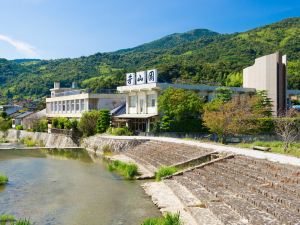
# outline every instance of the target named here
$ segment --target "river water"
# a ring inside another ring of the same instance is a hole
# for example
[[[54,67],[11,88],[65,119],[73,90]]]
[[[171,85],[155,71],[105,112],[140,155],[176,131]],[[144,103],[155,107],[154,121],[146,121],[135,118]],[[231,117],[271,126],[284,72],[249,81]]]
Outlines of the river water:
[[[9,181],[8,185],[0,187],[0,215],[5,213],[14,215],[18,218],[28,218],[37,225],[139,225],[146,217],[160,216],[159,210],[155,207],[148,196],[146,196],[138,181],[129,181],[107,170],[105,162],[99,159],[95,159],[89,156],[86,151],[73,151],[67,150],[63,151],[29,150],[0,150],[0,173],[4,173],[9,177]]]

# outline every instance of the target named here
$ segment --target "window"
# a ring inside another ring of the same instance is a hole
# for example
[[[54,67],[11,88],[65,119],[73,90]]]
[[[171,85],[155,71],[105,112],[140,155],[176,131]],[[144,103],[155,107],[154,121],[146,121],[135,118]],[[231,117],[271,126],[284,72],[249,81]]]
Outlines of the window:
[[[80,111],[79,110],[79,100],[76,100],[76,112]]]
[[[80,100],[81,107],[81,111],[84,111],[84,99]]]
[[[147,98],[147,107],[155,107],[156,105],[156,95],[154,94],[150,94],[152,95],[148,95]]]
[[[66,110],[66,102],[64,100],[62,103],[62,111],[65,112]]]
[[[70,101],[66,101],[66,108],[69,113],[70,110]]]
[[[58,103],[58,111],[61,112],[61,104],[63,103],[59,102]]]
[[[74,112],[75,107],[75,103],[73,99],[71,102],[71,111]]]
[[[130,96],[129,99],[129,107],[136,107],[137,100],[137,96]]]

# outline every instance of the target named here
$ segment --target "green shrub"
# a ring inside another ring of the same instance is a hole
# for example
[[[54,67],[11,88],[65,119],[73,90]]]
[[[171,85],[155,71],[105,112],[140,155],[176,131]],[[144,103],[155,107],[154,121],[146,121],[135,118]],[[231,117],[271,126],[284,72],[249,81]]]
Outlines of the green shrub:
[[[105,144],[102,148],[102,150],[103,154],[108,155],[112,153],[111,146],[109,144]]]
[[[58,118],[58,127],[56,128],[61,129],[68,129],[67,127],[68,125],[69,129],[71,128],[71,124],[67,118],[61,117],[62,118]]]
[[[69,121],[71,122],[71,128],[73,131],[77,131],[78,129],[78,120],[74,119],[73,119]]]
[[[120,136],[131,136],[132,134],[132,132],[127,128],[129,127],[115,128],[111,127],[107,129],[107,133],[111,135]]]
[[[52,121],[52,128],[58,128],[59,120],[58,118],[53,118]]]
[[[31,225],[32,223],[27,219],[22,219],[16,220],[14,216],[12,215],[6,214],[2,214],[4,215],[0,215],[0,225],[4,225],[8,224],[13,225]]]
[[[23,130],[24,129],[22,125],[18,125],[14,128],[17,130]]]
[[[9,180],[7,176],[0,174],[0,185],[4,185],[8,183]]]
[[[168,213],[162,218],[149,218],[145,220],[142,224],[143,225],[182,225],[182,222],[180,221],[180,217],[179,213],[174,214]]]
[[[105,131],[109,128],[111,120],[110,111],[108,110],[100,110],[99,113],[99,117],[97,121],[97,133],[102,133],[107,132]]]
[[[0,131],[4,131],[4,132],[11,128],[12,126],[12,120],[7,118],[5,119],[1,117],[0,118]]]
[[[25,145],[25,146],[29,147],[33,147],[37,146],[40,147],[44,147],[44,145],[43,141],[39,140],[41,141],[36,141],[31,138],[31,137],[25,137],[23,138],[19,141]]]
[[[33,129],[34,131],[39,132],[46,132],[48,129],[48,120],[46,119],[40,119],[37,123],[35,127]]]
[[[20,219],[16,221],[13,225],[31,225],[32,224],[29,220],[25,219]]]
[[[6,138],[2,137],[0,137],[0,143],[8,143],[8,140]]]
[[[163,167],[160,167],[158,171],[155,173],[155,177],[156,181],[160,181],[162,177],[165,177],[173,174],[177,172],[179,170],[175,167],[172,167],[167,166]]]
[[[138,170],[138,168],[136,164],[130,163],[130,164],[122,162],[118,160],[114,161],[113,160],[110,164],[109,162],[108,169],[111,171],[116,171],[126,178],[128,179],[132,179],[136,176],[139,175]]]
[[[0,225],[4,225],[8,224],[15,221],[15,217],[12,215],[6,214],[2,214],[4,215],[0,215]]]
[[[80,120],[78,125],[79,129],[85,137],[95,135],[97,131],[96,126],[97,122],[99,118],[99,111],[94,110],[89,112],[84,112]]]

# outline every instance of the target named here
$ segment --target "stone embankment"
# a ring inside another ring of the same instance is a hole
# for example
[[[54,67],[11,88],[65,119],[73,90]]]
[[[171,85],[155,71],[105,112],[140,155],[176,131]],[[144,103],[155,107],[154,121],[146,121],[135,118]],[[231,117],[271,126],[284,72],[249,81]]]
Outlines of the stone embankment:
[[[217,219],[223,224],[251,224],[255,225],[266,224],[288,224],[292,225],[300,224],[300,168],[271,162],[264,160],[241,156],[236,156],[232,158],[216,162],[187,172],[179,176],[175,176],[163,182],[172,189],[186,206],[199,224],[204,224],[202,218],[194,207],[190,207],[187,198],[178,191],[183,186],[198,199],[200,207],[210,210]]]
[[[62,134],[51,134],[39,132],[29,132],[21,130],[15,130],[11,129],[6,132],[7,133],[2,134],[8,141],[12,142],[16,142],[22,139],[23,138],[30,138],[34,141],[44,143],[42,144],[46,147],[53,148],[61,148],[78,147],[78,146],[72,139],[72,138]]]
[[[89,151],[95,152],[96,154],[101,155],[103,154],[103,150],[108,149],[112,152],[115,153],[119,153],[124,152],[133,148],[145,142],[149,141],[150,140],[146,138],[142,139],[141,138],[137,139],[130,137],[105,136],[103,135],[97,135],[86,138],[85,137],[82,141],[81,146]]]
[[[300,224],[300,167],[278,163],[262,159],[260,155],[253,157],[238,155],[239,149],[221,151],[222,146],[206,145],[212,148],[204,148],[195,144],[189,145],[188,141],[181,141],[187,144],[159,140],[150,138],[134,145],[123,147],[115,157],[121,160],[135,162],[143,166],[143,168],[154,173],[161,166],[185,165],[183,172],[169,177],[160,182],[150,182],[143,185],[146,192],[158,206],[162,212],[179,212],[185,225],[193,224],[206,225],[230,225],[249,224],[255,225],[266,224],[282,224],[293,225]],[[273,160],[274,154],[265,153],[266,158]],[[219,158],[213,157],[208,158],[207,155],[219,155]],[[251,154],[255,156],[254,150],[246,150]],[[195,159],[206,158],[203,162]],[[243,154],[248,154],[244,149]],[[277,155],[280,162],[281,156]],[[129,138],[125,138],[127,143]],[[104,143],[108,145],[108,140]],[[283,161],[287,158],[283,156]],[[188,162],[193,162],[190,166]]]

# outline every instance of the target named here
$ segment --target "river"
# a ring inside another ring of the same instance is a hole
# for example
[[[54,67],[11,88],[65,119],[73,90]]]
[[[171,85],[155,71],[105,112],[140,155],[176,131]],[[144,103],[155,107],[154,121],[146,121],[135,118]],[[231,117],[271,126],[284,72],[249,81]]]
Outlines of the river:
[[[136,225],[140,224],[145,218],[150,217],[160,216],[159,210],[156,208],[140,186],[141,181],[131,181],[125,180],[116,174],[109,172],[106,168],[107,165],[100,159],[95,159],[89,155],[86,151],[76,151],[64,150],[59,151],[37,150],[0,150],[0,173],[6,174],[9,178],[9,183],[5,186],[0,187],[0,215],[5,213],[14,215],[18,218],[28,218],[37,225]]]

